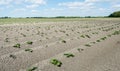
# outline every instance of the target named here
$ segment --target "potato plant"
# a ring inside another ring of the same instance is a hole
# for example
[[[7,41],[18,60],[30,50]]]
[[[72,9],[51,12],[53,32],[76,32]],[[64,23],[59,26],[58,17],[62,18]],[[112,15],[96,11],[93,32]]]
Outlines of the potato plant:
[[[32,52],[34,51],[31,49],[25,49],[25,51]]]
[[[32,68],[25,70],[28,71],[34,71],[39,67],[32,67]]]
[[[62,62],[57,59],[52,59],[51,58],[50,63],[58,67],[61,67],[62,63]]]
[[[26,43],[32,45],[34,43],[31,41],[29,41]]]
[[[90,47],[92,46],[89,44],[85,44],[85,46]]]
[[[16,44],[12,47],[19,48],[20,48],[21,45],[18,43]]]
[[[68,58],[73,57],[75,56],[71,53],[65,53],[64,55]]]

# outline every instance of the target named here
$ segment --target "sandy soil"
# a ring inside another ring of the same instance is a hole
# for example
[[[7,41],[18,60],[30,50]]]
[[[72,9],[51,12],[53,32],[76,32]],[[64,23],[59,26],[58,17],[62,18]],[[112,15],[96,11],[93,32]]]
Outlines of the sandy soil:
[[[10,25],[0,25],[0,34],[1,32],[0,39],[0,71],[25,71],[33,67],[36,67],[36,69],[31,71],[120,71],[120,21],[117,19],[106,19],[102,20],[97,19],[93,20],[75,21],[50,22],[51,23],[46,22],[42,23],[36,23],[27,25],[21,24],[23,25],[19,25],[19,23],[16,25],[8,24]],[[61,67],[58,67],[50,63],[50,60],[54,58],[57,59],[62,62],[62,63]],[[67,58],[64,54],[66,53],[70,53],[74,55],[74,57]],[[20,44],[20,48],[16,48],[12,46],[18,43]],[[33,42],[33,44],[27,44],[28,40]],[[27,49],[30,49],[34,52],[24,51]],[[114,32],[117,31],[117,33]]]

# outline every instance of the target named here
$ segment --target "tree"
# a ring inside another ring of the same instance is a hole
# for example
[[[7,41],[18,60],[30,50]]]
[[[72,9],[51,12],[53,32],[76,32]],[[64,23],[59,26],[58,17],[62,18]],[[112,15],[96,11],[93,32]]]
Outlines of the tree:
[[[108,16],[110,17],[120,17],[120,11],[115,11],[117,12],[113,12],[113,13]]]

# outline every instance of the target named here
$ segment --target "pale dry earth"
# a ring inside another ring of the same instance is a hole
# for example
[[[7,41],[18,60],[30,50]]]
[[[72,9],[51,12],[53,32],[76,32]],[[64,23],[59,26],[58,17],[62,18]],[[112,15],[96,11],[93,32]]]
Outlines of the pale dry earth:
[[[20,23],[14,24],[0,25],[0,71],[25,71],[33,67],[37,67],[37,69],[32,71],[120,71],[120,32],[117,35],[112,34],[116,31],[120,31],[120,24],[120,20],[116,19],[100,19],[100,21],[98,17],[98,19],[94,19],[90,20],[86,19],[86,20],[67,21],[55,22],[44,22],[29,24],[18,24]],[[60,60],[62,63],[61,67],[58,67],[50,63],[50,60],[54,58]],[[64,53],[70,53],[74,54],[74,57],[72,57],[68,58],[64,56]],[[20,43],[20,48],[16,48],[12,46],[18,43]],[[25,43],[28,41],[32,41],[33,43],[32,45]],[[33,50],[33,52],[29,52],[25,51],[25,49],[29,49]],[[106,39],[102,40],[103,37],[106,37]],[[84,46],[88,44],[92,46]],[[62,42],[63,40],[67,42],[66,43]],[[78,49],[83,49],[79,52]],[[10,55],[12,55],[15,57],[10,57]],[[87,38],[86,34],[87,35],[89,36]]]

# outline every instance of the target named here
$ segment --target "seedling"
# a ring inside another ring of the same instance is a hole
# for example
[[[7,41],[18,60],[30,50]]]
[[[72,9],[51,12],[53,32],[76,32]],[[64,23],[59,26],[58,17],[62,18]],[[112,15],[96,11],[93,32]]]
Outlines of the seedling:
[[[79,52],[85,50],[83,49],[79,48],[77,49]]]
[[[20,44],[18,43],[16,44],[12,47],[19,48],[20,48]]]
[[[9,57],[11,58],[16,59],[16,56],[11,54],[10,55]]]
[[[84,35],[88,38],[90,38],[90,36],[88,35]]]
[[[29,41],[26,43],[32,45],[34,43],[31,41]]]
[[[100,42],[100,40],[95,40],[98,42]]]
[[[89,44],[85,44],[85,46],[90,47],[92,46]]]
[[[66,41],[64,40],[62,40],[62,43],[66,43]]]
[[[32,52],[34,51],[31,49],[25,49],[25,51]]]
[[[82,35],[79,37],[86,38],[84,37],[86,36]]]
[[[50,63],[58,67],[61,67],[62,63],[62,62],[56,59],[52,59],[51,58]]]
[[[106,35],[109,37],[111,37],[111,35]]]
[[[103,40],[104,40],[108,37],[104,37],[102,38],[100,39]]]
[[[28,71],[34,71],[39,67],[33,67],[27,70]]]
[[[5,42],[9,42],[9,38],[7,38],[6,37]]]
[[[94,42],[90,42],[94,44],[96,43]]]
[[[74,57],[74,55],[70,53],[65,53],[67,54],[64,54],[67,58]]]

